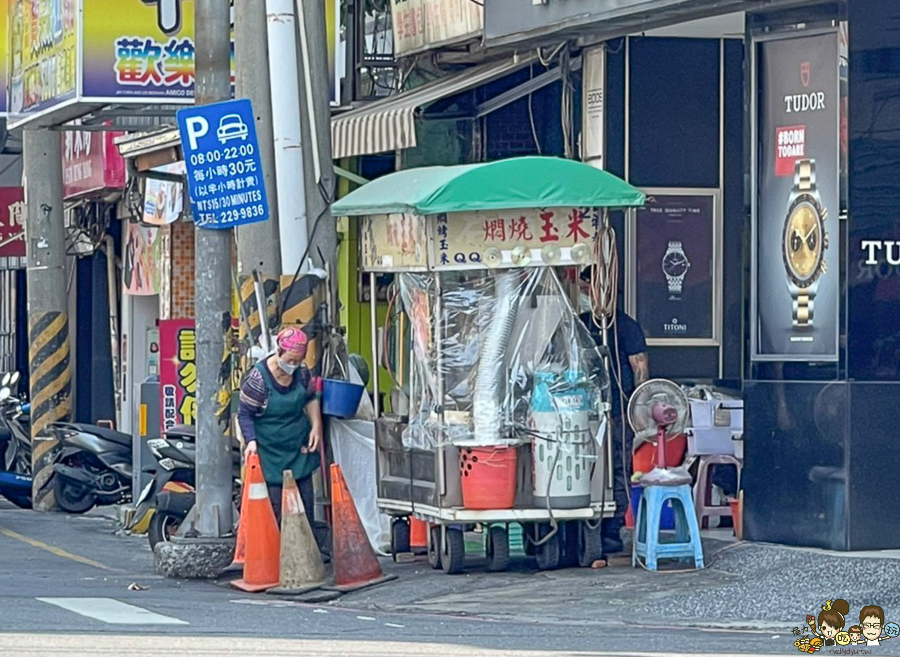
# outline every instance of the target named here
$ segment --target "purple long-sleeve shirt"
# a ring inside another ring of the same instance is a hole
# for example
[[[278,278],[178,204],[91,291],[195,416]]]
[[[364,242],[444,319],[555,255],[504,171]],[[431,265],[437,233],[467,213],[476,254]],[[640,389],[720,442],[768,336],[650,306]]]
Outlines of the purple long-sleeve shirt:
[[[271,394],[269,385],[259,369],[254,367],[247,376],[241,387],[238,420],[246,444],[256,440],[254,420],[265,411],[270,393]],[[285,394],[298,385],[304,386],[311,400],[316,393],[315,381],[306,365],[302,364],[295,373],[292,382],[289,386],[282,386],[273,380],[275,394]]]

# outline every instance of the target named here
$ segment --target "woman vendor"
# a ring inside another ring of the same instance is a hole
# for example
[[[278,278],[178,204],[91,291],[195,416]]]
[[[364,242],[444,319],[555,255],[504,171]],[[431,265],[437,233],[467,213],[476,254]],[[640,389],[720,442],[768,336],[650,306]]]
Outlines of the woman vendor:
[[[305,509],[311,524],[314,517],[314,493],[312,475],[319,466],[319,448],[323,439],[323,425],[320,405],[314,380],[304,362],[307,351],[307,335],[299,328],[289,327],[282,330],[276,338],[277,352],[256,365],[247,376],[241,388],[238,417],[246,445],[247,454],[258,453],[273,509],[280,525],[283,472],[289,469],[297,482]]]

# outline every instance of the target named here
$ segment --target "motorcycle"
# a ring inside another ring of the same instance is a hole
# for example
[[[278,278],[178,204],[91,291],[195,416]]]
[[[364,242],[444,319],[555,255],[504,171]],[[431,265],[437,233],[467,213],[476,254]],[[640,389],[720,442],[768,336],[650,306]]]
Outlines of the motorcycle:
[[[58,506],[65,512],[76,514],[84,513],[97,505],[110,505],[130,502],[133,470],[132,459],[132,437],[127,434],[100,426],[76,423],[55,423],[50,426],[60,443],[54,460],[52,483]]]
[[[151,513],[147,532],[151,550],[157,543],[169,541],[175,535],[196,501],[195,482],[196,451],[194,426],[176,425],[165,432],[164,438],[149,440],[147,444],[159,464],[154,477],[144,488],[137,502],[133,528],[142,524]],[[241,456],[239,445],[232,443],[232,454],[235,480],[239,491]],[[235,498],[240,499],[237,492]]]
[[[6,373],[0,380],[0,465],[0,494],[20,508],[31,508],[31,447],[29,414],[31,406],[12,394],[19,382],[19,373]]]

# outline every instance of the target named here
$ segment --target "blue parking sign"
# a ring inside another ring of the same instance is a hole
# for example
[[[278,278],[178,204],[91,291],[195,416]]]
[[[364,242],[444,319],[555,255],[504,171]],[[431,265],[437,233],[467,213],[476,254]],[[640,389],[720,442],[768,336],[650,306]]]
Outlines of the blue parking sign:
[[[226,229],[245,224],[267,220],[269,212],[251,102],[247,98],[206,105],[193,106],[179,110],[177,116],[187,174],[192,213],[196,226],[211,229]]]

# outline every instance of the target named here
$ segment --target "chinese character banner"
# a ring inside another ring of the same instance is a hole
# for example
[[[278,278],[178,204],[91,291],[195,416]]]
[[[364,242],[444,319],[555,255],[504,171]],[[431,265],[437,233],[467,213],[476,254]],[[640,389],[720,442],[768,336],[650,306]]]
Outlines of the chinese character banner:
[[[145,2],[141,0],[83,0],[83,96],[103,98],[142,97],[160,97],[170,101],[190,99],[193,95],[194,73],[194,19],[193,4],[180,0],[158,0],[159,4],[176,6],[177,11],[164,12],[156,2]]]
[[[160,320],[159,325],[161,420],[163,432],[177,424],[195,424],[197,375],[196,368],[196,337],[193,319],[176,319],[174,320]]]
[[[10,115],[32,114],[49,109],[67,100],[75,98],[77,89],[77,47],[78,43],[77,0],[7,0],[7,30],[11,43],[7,53],[7,67],[10,76],[7,85],[7,105]]]
[[[26,256],[25,230],[26,210],[24,202],[24,191],[22,187],[0,187],[0,257],[22,258]]]

